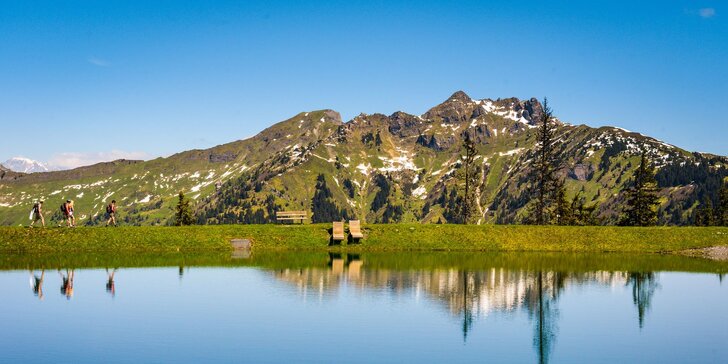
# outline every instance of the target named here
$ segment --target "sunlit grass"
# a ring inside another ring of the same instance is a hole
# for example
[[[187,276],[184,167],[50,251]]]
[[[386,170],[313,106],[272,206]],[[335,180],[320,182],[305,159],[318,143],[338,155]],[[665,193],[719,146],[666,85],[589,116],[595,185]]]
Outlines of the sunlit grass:
[[[486,225],[382,224],[364,226],[365,239],[358,244],[348,244],[345,248],[351,251],[406,251],[410,250],[433,251],[437,250],[460,251],[542,251],[565,252],[668,252],[728,244],[728,227],[653,227],[643,228],[621,227],[580,227],[501,225]],[[230,251],[230,238],[250,239],[255,249],[342,249],[338,246],[329,246],[329,224],[295,225],[272,225],[236,225],[179,227],[59,228],[34,228],[0,227],[0,252],[33,253],[76,252],[169,252]]]

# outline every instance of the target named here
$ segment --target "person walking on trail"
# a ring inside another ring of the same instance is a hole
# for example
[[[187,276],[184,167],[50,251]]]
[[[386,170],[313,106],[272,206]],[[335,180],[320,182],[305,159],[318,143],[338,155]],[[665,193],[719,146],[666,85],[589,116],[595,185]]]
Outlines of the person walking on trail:
[[[59,228],[64,221],[68,227],[68,218],[69,220],[68,213],[68,206],[70,202],[70,200],[66,200],[60,207],[60,208],[62,215],[62,222],[59,223]]]
[[[45,227],[45,223],[44,218],[42,211],[42,205],[44,201],[40,200],[34,203],[30,216],[31,215],[30,219],[31,219],[30,227],[33,227],[35,223],[39,220],[41,221],[43,227]]]
[[[117,226],[116,219],[115,220],[116,206],[116,201],[112,200],[110,204],[106,207],[106,217],[107,219],[106,226],[109,226],[110,223],[113,223],[113,226]]]
[[[61,205],[61,211],[63,215],[63,219],[66,223],[66,227],[71,227],[75,226],[75,218],[73,215],[73,201],[71,200],[66,200],[66,202]]]
[[[67,207],[68,213],[68,221],[70,225],[70,227],[76,227],[76,222],[74,212],[74,201],[70,200]]]

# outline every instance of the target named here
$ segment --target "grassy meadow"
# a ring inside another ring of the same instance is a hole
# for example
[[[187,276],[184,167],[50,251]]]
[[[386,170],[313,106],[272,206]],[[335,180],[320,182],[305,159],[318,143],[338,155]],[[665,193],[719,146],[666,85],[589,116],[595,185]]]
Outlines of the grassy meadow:
[[[0,253],[14,253],[119,252],[197,252],[231,251],[230,240],[235,238],[250,239],[254,249],[276,250],[338,250],[374,252],[381,251],[414,251],[565,252],[586,253],[595,252],[654,253],[677,252],[689,249],[728,245],[728,227],[623,227],[605,226],[583,227],[560,226],[419,224],[375,224],[362,226],[366,238],[357,243],[345,243],[341,245],[330,245],[330,224],[282,225],[263,225],[234,225],[167,227],[110,227],[46,228],[0,227]]]

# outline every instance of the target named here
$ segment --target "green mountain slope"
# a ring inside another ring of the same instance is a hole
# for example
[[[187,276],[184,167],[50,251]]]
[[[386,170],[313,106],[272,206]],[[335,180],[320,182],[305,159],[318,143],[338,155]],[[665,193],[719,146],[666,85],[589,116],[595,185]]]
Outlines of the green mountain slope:
[[[479,219],[481,223],[518,223],[528,201],[528,175],[535,139],[535,121],[542,111],[538,100],[498,99],[473,100],[463,92],[457,92],[444,102],[419,116],[398,112],[391,115],[363,114],[343,124],[337,113],[329,110],[302,113],[270,127],[254,137],[204,150],[195,150],[149,161],[117,161],[66,171],[23,175],[9,172],[0,181],[0,224],[25,224],[33,199],[44,198],[47,210],[55,211],[65,198],[76,199],[78,215],[85,224],[98,224],[106,202],[113,198],[119,202],[121,219],[132,224],[165,224],[169,222],[177,192],[183,191],[194,200],[199,223],[257,223],[273,221],[277,210],[311,210],[318,176],[323,175],[336,214],[369,222],[446,222],[450,220],[454,194],[458,189],[462,136],[467,129],[473,137],[480,153],[477,162],[482,166],[481,183],[477,187]],[[614,223],[621,212],[621,190],[630,179],[642,149],[646,150],[658,167],[658,180],[662,188],[661,223],[688,224],[698,201],[717,200],[717,186],[728,173],[728,158],[689,152],[642,135],[611,127],[596,128],[562,123],[558,128],[561,168],[570,197],[578,193],[590,204],[599,204],[598,216],[605,223]]]

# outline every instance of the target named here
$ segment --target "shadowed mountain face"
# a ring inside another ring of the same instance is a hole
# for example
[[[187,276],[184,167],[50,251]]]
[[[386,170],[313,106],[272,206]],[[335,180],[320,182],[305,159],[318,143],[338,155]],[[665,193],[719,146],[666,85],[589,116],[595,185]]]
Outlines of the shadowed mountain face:
[[[456,202],[461,165],[460,158],[464,133],[468,132],[477,145],[480,181],[476,187],[479,222],[518,223],[528,203],[529,171],[536,139],[536,123],[543,110],[539,100],[499,99],[474,100],[461,91],[419,116],[405,113],[360,115],[344,124],[336,111],[324,110],[302,113],[269,127],[253,137],[204,150],[193,150],[149,161],[118,161],[58,172],[23,174],[0,171],[0,224],[22,224],[35,199],[56,202],[74,198],[81,223],[93,225],[99,222],[108,201],[117,199],[121,220],[129,224],[165,224],[169,222],[178,192],[182,191],[195,202],[198,223],[257,223],[274,221],[275,210],[308,210],[319,216],[336,216],[357,218],[370,222],[446,222],[453,219],[448,209]],[[717,203],[717,185],[728,173],[726,157],[689,152],[646,136],[612,127],[593,128],[588,126],[558,123],[558,153],[562,167],[558,173],[566,182],[569,198],[577,194],[588,204],[599,204],[598,217],[605,223],[614,223],[621,211],[622,190],[639,164],[639,156],[644,149],[657,166],[662,200],[660,218],[662,223],[689,224],[696,201],[712,200]],[[317,191],[320,198],[312,206],[312,200]],[[323,175],[324,183],[317,183],[318,175]]]

